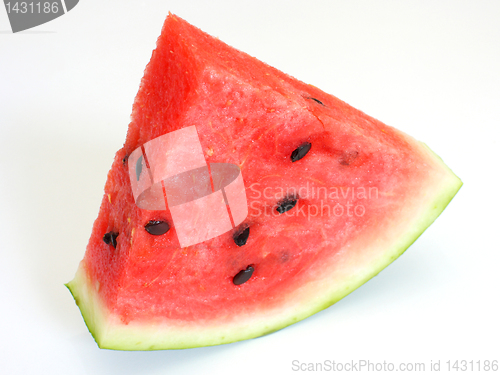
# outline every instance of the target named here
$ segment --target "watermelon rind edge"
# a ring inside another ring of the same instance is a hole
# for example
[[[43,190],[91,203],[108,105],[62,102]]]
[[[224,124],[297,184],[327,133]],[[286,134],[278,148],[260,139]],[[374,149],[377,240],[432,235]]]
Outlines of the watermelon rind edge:
[[[304,319],[334,304],[378,274],[408,249],[435,220],[440,215],[462,186],[462,182],[429,147],[422,143],[413,141],[420,145],[420,149],[436,167],[437,173],[431,178],[423,190],[421,203],[418,208],[419,214],[410,216],[412,221],[404,224],[405,232],[395,238],[386,249],[383,244],[375,245],[382,248],[381,254],[371,259],[348,259],[352,264],[360,260],[359,264],[349,265],[355,272],[338,280],[331,280],[330,286],[327,278],[304,286],[303,290],[297,293],[297,300],[292,302],[272,316],[267,312],[264,316],[220,326],[200,323],[188,324],[182,327],[170,327],[165,324],[133,323],[123,324],[120,319],[109,312],[99,297],[96,289],[88,278],[84,261],[81,262],[74,279],[65,285],[70,290],[90,332],[100,348],[120,350],[148,350],[183,349],[224,344],[267,335]],[[318,289],[327,287],[319,294]]]

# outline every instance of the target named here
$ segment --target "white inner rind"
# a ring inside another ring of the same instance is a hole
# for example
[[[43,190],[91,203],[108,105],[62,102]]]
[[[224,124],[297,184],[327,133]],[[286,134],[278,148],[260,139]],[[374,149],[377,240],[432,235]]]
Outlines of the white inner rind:
[[[463,184],[442,161],[439,157],[423,144],[419,142],[417,146],[428,162],[429,171],[427,180],[421,182],[421,189],[406,201],[399,216],[353,240],[343,249],[328,260],[329,264],[323,266],[324,273],[311,275],[310,281],[291,293],[284,304],[274,309],[235,317],[231,320],[186,322],[176,321],[153,322],[143,321],[124,324],[119,317],[110,313],[106,307],[88,278],[84,261],[81,262],[75,278],[67,285],[74,297],[88,328],[99,346],[103,348],[126,350],[145,350],[176,349],[216,345],[257,337],[273,332],[303,319],[335,303],[376,275],[405,251],[441,213]]]

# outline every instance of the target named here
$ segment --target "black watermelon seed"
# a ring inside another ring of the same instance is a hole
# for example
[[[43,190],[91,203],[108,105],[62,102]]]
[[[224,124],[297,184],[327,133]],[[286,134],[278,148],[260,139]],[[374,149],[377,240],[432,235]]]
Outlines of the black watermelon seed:
[[[311,143],[308,142],[303,144],[293,151],[291,155],[291,161],[293,162],[297,161],[301,159],[308,153],[311,148]]]
[[[233,238],[236,244],[237,245],[241,247],[241,246],[245,245],[248,239],[249,235],[249,227],[246,227],[244,230],[236,234],[235,235]]]
[[[151,220],[145,225],[145,229],[149,234],[154,235],[162,235],[169,231],[170,227],[168,223],[168,222],[163,221]]]
[[[292,199],[288,198],[278,203],[279,204],[276,210],[279,214],[282,214],[290,210],[296,205],[297,201],[297,199]]]
[[[136,163],[136,178],[138,182],[140,180],[140,176],[142,171],[142,162],[143,156],[141,155],[138,159]]]
[[[120,233],[112,232],[108,232],[103,236],[103,240],[106,244],[111,245],[112,245],[115,249],[117,245],[117,241],[116,241],[119,234]]]
[[[324,106],[324,103],[317,99],[313,97],[309,97],[306,99],[310,99],[318,103],[319,104]]]
[[[248,281],[251,277],[254,271],[253,267],[249,265],[245,270],[242,270],[236,274],[233,278],[233,283],[236,285],[240,285]]]

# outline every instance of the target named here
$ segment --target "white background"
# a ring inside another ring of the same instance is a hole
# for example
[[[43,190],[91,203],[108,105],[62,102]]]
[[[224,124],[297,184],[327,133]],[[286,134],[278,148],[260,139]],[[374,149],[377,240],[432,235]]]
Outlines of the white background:
[[[295,374],[293,362],[358,361],[405,363],[424,362],[429,372],[431,362],[441,361],[441,372],[445,372],[447,360],[500,360],[500,283],[499,206],[500,30],[500,1],[166,1],[114,1],[82,0],[73,10],[58,19],[22,33],[12,34],[5,10],[0,8],[0,362],[1,374]],[[134,96],[168,10],[231,45],[332,94],[371,115],[426,142],[465,183],[447,209],[403,256],[372,280],[330,308],[270,336],[217,347],[151,352],[123,352],[97,349],[64,282],[72,279],[86,246],[100,203],[107,172],[115,154],[124,141]]]

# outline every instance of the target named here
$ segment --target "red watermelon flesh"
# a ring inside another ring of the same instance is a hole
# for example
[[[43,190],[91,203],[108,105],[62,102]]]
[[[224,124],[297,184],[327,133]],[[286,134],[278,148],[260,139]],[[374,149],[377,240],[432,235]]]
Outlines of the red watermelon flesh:
[[[172,349],[222,344],[267,334],[305,318],[331,305],[374,276],[405,251],[442,211],[463,184],[427,146],[403,133],[372,118],[313,86],[301,82],[213,38],[174,15],[168,15],[136,97],[125,145],[117,153],[105,186],[105,192],[86,252],[74,280],[67,284],[75,299],[90,331],[101,348],[132,350]],[[139,208],[135,203],[129,173],[128,158],[133,151],[159,136],[191,126],[196,128],[207,163],[231,163],[239,166],[244,182],[249,214],[242,224],[219,236],[187,247],[181,247],[170,209],[153,211]],[[160,235],[151,235],[147,223],[162,221],[171,229]],[[237,286],[235,276],[248,269],[249,279]],[[248,237],[245,244],[238,243],[247,233]]]

